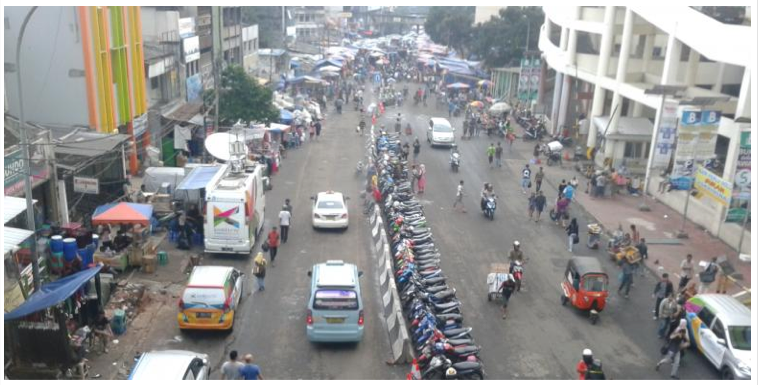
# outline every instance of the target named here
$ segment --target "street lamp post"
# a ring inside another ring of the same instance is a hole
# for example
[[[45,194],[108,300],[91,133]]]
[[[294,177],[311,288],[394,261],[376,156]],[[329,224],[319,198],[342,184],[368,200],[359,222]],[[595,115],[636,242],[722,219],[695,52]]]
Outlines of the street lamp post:
[[[643,94],[652,95],[661,95],[661,102],[655,119],[656,123],[652,136],[645,176],[644,185],[643,198],[639,208],[640,211],[650,211],[650,207],[646,204],[646,199],[650,182],[650,176],[653,163],[654,154],[658,138],[665,101],[667,96],[676,96],[688,87],[682,86],[655,85],[653,88],[645,90]]]
[[[21,141],[22,156],[24,160],[24,166],[23,176],[25,183],[25,191],[27,222],[27,226],[33,233],[30,247],[32,268],[33,283],[34,291],[38,291],[40,287],[39,268],[36,246],[37,241],[36,236],[36,227],[33,208],[31,173],[31,168],[30,143],[25,125],[26,123],[24,114],[22,85],[21,46],[26,27],[31,17],[38,8],[37,6],[33,6],[24,19],[20,29],[16,45],[16,66],[17,86],[19,105],[19,121]]]
[[[527,15],[523,15],[527,22],[527,36],[525,44],[525,52],[529,51],[529,47],[530,29],[530,20],[528,16]]]

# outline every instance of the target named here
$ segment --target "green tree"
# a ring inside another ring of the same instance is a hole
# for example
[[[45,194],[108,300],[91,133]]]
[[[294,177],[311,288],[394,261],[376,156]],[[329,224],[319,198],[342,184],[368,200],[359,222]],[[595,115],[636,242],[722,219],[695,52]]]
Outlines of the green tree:
[[[242,20],[245,25],[250,25],[257,24],[259,28],[259,46],[262,48],[283,48],[282,17],[282,7],[276,6],[250,6],[248,7],[242,7]]]
[[[472,28],[472,24],[474,20],[475,7],[470,7],[434,6],[430,8],[424,25],[425,31],[435,43],[448,46],[456,50],[462,57],[466,57],[467,49],[471,46]]]
[[[490,68],[504,66],[517,66],[523,55],[527,38],[529,23],[529,50],[538,50],[537,44],[540,29],[545,17],[541,7],[519,7],[515,6],[500,10],[499,15],[484,23],[475,26],[472,31],[471,52],[479,57],[483,61],[485,66]]]
[[[279,113],[272,103],[273,92],[269,89],[258,84],[254,79],[247,75],[242,67],[233,65],[226,68],[221,74],[221,91],[219,97],[219,107],[220,111],[219,118],[221,125],[231,125],[240,120],[251,122],[261,122],[265,123],[276,122],[279,118]],[[214,104],[215,90],[205,90],[204,101],[212,110]]]

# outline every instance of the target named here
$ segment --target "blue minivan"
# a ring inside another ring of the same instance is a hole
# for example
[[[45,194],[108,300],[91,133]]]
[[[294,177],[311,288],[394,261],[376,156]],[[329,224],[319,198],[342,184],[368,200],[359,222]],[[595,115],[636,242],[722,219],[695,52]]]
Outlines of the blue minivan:
[[[316,264],[308,273],[311,278],[310,294],[307,308],[306,329],[309,342],[360,342],[363,336],[364,326],[364,314],[359,279],[362,275],[354,264],[346,263],[340,260],[332,260],[325,263]]]

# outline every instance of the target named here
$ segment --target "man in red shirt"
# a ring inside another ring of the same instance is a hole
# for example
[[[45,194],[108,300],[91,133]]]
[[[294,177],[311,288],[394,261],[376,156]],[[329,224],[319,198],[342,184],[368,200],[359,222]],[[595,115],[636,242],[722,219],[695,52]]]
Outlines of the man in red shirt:
[[[277,230],[277,226],[273,226],[271,231],[269,232],[267,241],[269,249],[271,262],[274,267],[274,262],[279,244],[279,234]]]
[[[578,363],[576,369],[579,376],[578,380],[585,380],[590,366],[593,362],[592,350],[588,349],[584,349],[582,359]]]

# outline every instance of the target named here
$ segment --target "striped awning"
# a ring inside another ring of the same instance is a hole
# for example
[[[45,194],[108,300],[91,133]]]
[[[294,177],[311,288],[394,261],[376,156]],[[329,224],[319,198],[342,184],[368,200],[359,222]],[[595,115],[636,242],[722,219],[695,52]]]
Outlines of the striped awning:
[[[35,233],[29,230],[21,229],[10,227],[3,227],[3,253],[4,255],[18,246],[25,241]]]
[[[21,198],[8,196],[4,196],[3,211],[4,219],[4,223],[7,223],[26,210],[27,207],[25,198]],[[32,201],[36,204],[36,199]]]

